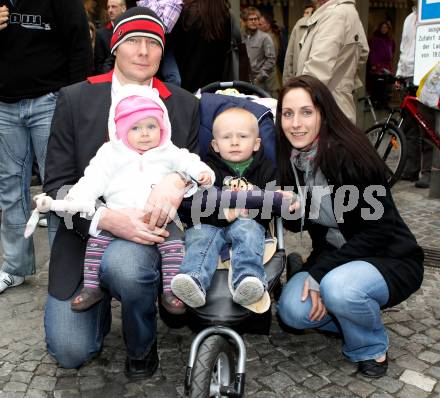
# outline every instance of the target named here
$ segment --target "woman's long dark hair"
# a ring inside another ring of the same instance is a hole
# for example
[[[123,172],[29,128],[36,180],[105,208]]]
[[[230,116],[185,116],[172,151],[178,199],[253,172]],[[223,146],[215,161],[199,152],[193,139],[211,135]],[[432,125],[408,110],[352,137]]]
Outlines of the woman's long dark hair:
[[[277,129],[277,151],[281,182],[283,186],[292,184],[291,178],[292,174],[290,160],[292,146],[286,137],[281,126],[281,118],[283,98],[291,89],[302,88],[308,92],[314,105],[321,114],[321,125],[319,133],[319,142],[317,155],[315,161],[315,171],[319,168],[327,178],[339,185],[350,183],[381,184],[386,182],[386,168],[385,164],[367,138],[345,115],[336,103],[329,89],[319,80],[311,76],[303,75],[291,79],[282,87],[277,105],[276,125]]]
[[[183,10],[181,16],[184,30],[188,30],[193,27],[199,28],[203,39],[209,42],[212,41],[221,40],[226,37],[226,32],[230,30],[230,23],[228,22],[230,17],[229,8],[229,0],[184,0]]]

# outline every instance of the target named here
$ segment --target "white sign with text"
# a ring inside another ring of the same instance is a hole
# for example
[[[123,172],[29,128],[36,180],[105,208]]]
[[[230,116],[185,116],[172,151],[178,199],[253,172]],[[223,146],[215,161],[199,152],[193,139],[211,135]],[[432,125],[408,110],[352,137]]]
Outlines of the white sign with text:
[[[417,28],[416,40],[415,55],[414,82],[415,85],[419,85],[421,79],[440,59],[440,24],[428,24],[426,25],[419,25]]]

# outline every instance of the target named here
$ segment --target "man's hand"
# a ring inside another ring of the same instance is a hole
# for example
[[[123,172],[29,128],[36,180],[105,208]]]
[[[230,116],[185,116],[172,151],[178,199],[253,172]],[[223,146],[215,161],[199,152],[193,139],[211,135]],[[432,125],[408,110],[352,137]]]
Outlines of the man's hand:
[[[0,9],[0,31],[8,26],[9,15],[9,11],[7,7],[8,6],[1,6]]]
[[[108,231],[117,237],[141,244],[152,245],[156,243],[162,243],[169,234],[166,230],[153,227],[151,228],[144,222],[145,212],[138,209],[121,209],[117,210],[105,209],[102,213],[99,221],[98,228]]]
[[[177,173],[171,173],[164,178],[160,183],[154,186],[145,206],[145,216],[144,220],[148,223],[148,228],[153,231],[156,227],[160,227],[167,223],[173,219],[182,201],[185,191],[185,183]]]
[[[312,321],[320,321],[327,313],[326,307],[323,302],[319,291],[311,290],[309,287],[309,282],[307,278],[304,283],[303,292],[302,291],[301,301],[305,301],[310,294],[312,305],[311,310],[309,314],[309,319]]]

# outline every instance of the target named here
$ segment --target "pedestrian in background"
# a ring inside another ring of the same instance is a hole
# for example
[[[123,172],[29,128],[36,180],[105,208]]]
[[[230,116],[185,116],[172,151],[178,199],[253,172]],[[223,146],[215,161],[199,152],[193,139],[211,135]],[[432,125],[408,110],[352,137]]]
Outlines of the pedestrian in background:
[[[300,50],[300,42],[307,30],[308,25],[307,21],[314,11],[315,9],[314,3],[311,3],[305,6],[303,16],[295,24],[292,30],[289,38],[286,52],[284,61],[283,74],[282,79],[284,84],[292,77],[296,76],[296,70],[298,62],[298,57]]]
[[[318,0],[318,9],[313,13],[308,22],[308,28],[300,44],[301,49],[299,54],[296,75],[311,75],[322,81],[330,90],[339,106],[352,122],[356,122],[356,109],[353,92],[362,85],[361,81],[358,76],[358,68],[367,61],[368,51],[368,45],[365,33],[357,11],[355,0]]]
[[[242,33],[242,39],[246,46],[250,62],[251,70],[251,82],[269,92],[270,92],[270,88],[267,83],[268,79],[275,67],[276,58],[275,53],[275,48],[270,35],[264,32],[259,29],[260,11],[254,7],[247,7],[243,13],[243,19],[246,27]]]
[[[388,21],[382,21],[369,40],[369,45],[370,51],[367,63],[367,89],[376,108],[387,108],[388,102],[389,91],[387,88],[387,81],[384,75],[384,69],[392,72],[393,68],[392,63],[395,50],[395,43],[392,36],[391,27]]]
[[[222,81],[225,73],[225,61],[231,48],[231,17],[228,0],[184,0],[183,7],[179,20],[173,30],[171,35],[172,45],[181,77],[182,87],[192,92],[210,83],[217,81]]]
[[[428,139],[423,138],[424,133],[420,131],[418,124],[414,121],[412,117],[406,117],[401,127],[406,136],[408,149],[405,167],[401,179],[415,182],[415,187],[427,189],[430,185],[433,153],[433,149],[432,145]],[[417,15],[417,1],[413,0],[413,10],[406,18],[403,26],[399,60],[396,75],[406,81],[403,85],[398,81],[396,83],[396,88],[403,89],[403,95],[409,94],[415,96],[418,87],[413,85],[414,73],[415,51]],[[433,127],[435,118],[434,111],[420,102],[417,109],[422,112],[422,114]]]
[[[96,35],[94,53],[94,72],[98,74],[106,72],[112,67],[113,62],[108,60],[111,56],[110,49],[110,42],[112,35],[115,20],[124,12],[126,11],[126,0],[107,0],[107,15],[110,21],[104,26],[97,30]]]
[[[23,235],[26,223],[30,215],[30,205],[29,192],[34,154],[37,160],[42,181],[44,176],[46,151],[52,118],[59,89],[64,86],[84,80],[90,73],[92,62],[92,52],[88,24],[82,0],[22,0],[18,2],[0,0],[0,73],[1,77],[0,82],[0,206],[2,210],[1,231],[1,243],[3,251],[3,262],[0,274],[0,293],[7,288],[20,285],[24,280],[24,276],[35,274],[35,261],[33,241],[25,239]]]
[[[170,34],[174,27],[181,13],[183,5],[183,0],[140,0],[136,2],[138,6],[149,8],[159,16],[165,26],[166,40],[164,55],[161,63],[160,72],[162,79],[166,82],[172,83],[179,86],[181,85],[181,77],[175,57],[174,52],[170,38]]]
[[[275,65],[266,82],[267,87],[269,92],[273,98],[278,98],[279,91],[281,87],[281,72],[278,63],[281,56],[282,50],[282,42],[281,31],[273,18],[273,16],[267,13],[262,13],[260,17],[259,24],[259,29],[264,32],[269,34],[271,38],[274,45],[275,53],[275,58],[276,60]]]

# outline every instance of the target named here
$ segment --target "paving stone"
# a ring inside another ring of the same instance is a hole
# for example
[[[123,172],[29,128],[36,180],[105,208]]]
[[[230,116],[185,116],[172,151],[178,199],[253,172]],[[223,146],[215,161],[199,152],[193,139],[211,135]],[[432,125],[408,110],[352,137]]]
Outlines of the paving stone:
[[[428,393],[424,391],[423,390],[411,385],[405,385],[402,390],[397,393],[397,397],[400,398],[425,398],[429,396],[429,393]]]
[[[71,390],[55,390],[54,393],[54,398],[76,398],[81,397],[79,390],[73,389]]]
[[[389,324],[388,323],[387,328],[392,330],[394,331],[401,336],[406,337],[413,335],[415,332],[415,331],[407,327],[402,324],[396,323],[392,323],[394,324]]]
[[[4,363],[0,368],[0,377],[6,376],[10,375],[10,374],[15,367],[17,367],[13,364],[9,363]]]
[[[45,391],[53,391],[56,383],[56,379],[55,377],[45,376],[35,376],[32,380],[30,386],[32,388],[33,388]]]
[[[348,389],[354,393],[358,396],[363,397],[367,397],[371,394],[376,390],[376,387],[369,384],[363,381],[360,380],[356,380],[354,381],[348,385]]]
[[[82,377],[79,379],[81,391],[85,391],[98,389],[103,387],[105,385],[105,381],[104,378],[94,375],[92,376],[88,376]]]
[[[395,361],[398,365],[404,368],[411,369],[415,371],[423,371],[429,367],[429,365],[428,365],[422,361],[419,360],[413,356],[408,354],[403,356],[399,358]]]
[[[388,376],[385,376],[381,378],[376,380],[372,380],[372,384],[380,388],[385,391],[390,393],[394,393],[398,391],[402,388],[403,384],[403,383]]]
[[[434,366],[430,368],[426,371],[426,374],[434,377],[435,379],[440,380],[440,367],[436,366]]]
[[[284,372],[293,380],[297,383],[301,383],[307,379],[313,376],[313,374],[307,370],[303,368],[291,361],[289,362],[284,362],[277,365],[278,369]]]
[[[440,362],[440,354],[435,352],[429,351],[424,351],[417,357],[420,359],[431,364],[435,364],[439,362]]]
[[[283,372],[276,372],[269,376],[258,378],[259,382],[272,389],[277,393],[281,392],[285,390],[290,386],[295,385],[295,382]]]
[[[340,386],[346,386],[354,380],[353,378],[340,371],[337,371],[328,376],[328,377],[331,381],[332,382]]]
[[[45,391],[33,389],[29,389],[26,393],[25,398],[47,398],[48,396],[48,395]]]
[[[35,373],[35,375],[56,376],[57,366],[58,365],[52,364],[43,363],[38,366],[34,373]]]
[[[6,383],[3,388],[3,391],[8,392],[24,392],[27,390],[27,386],[25,383],[17,382],[8,382],[10,383]]]
[[[33,372],[39,364],[39,362],[35,361],[27,361],[19,364],[17,366],[15,370],[18,371],[24,371]]]
[[[400,378],[400,380],[407,384],[413,385],[427,392],[431,392],[437,381],[430,377],[425,376],[422,374],[408,369],[403,372]]]
[[[346,390],[346,389],[342,388],[339,386],[331,386],[323,389],[316,393],[316,397],[321,398],[336,398],[334,397],[343,398],[352,398],[353,396],[352,392]]]
[[[369,396],[369,398],[392,398],[393,396],[383,391],[378,391],[380,392],[376,392]]]
[[[75,389],[79,388],[79,378],[77,377],[71,376],[67,376],[65,377],[58,377],[57,380],[55,387],[55,390],[68,390]]]
[[[6,392],[0,391],[0,398],[23,398],[25,395],[25,393],[21,392]]]
[[[313,391],[317,391],[321,389],[323,387],[329,384],[330,384],[330,380],[326,377],[312,376],[312,377],[307,379],[303,384],[305,386],[309,389]]]
[[[16,372],[14,371],[11,376],[10,382],[11,381],[13,381],[20,382],[28,384],[32,378],[33,377],[33,373],[31,372],[26,372],[22,371]]]

